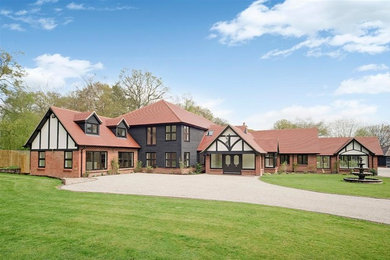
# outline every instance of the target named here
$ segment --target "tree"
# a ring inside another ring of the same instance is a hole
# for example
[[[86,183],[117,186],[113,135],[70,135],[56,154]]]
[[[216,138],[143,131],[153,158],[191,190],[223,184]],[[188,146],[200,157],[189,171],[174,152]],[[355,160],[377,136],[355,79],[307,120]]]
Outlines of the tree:
[[[324,122],[321,121],[316,123],[309,119],[303,120],[305,119],[298,119],[294,121],[290,121],[286,119],[283,119],[276,121],[273,128],[276,129],[286,129],[307,128],[317,128],[319,132],[319,135],[324,136],[328,135],[328,129]]]
[[[22,77],[26,74],[25,73],[21,66],[15,61],[12,55],[0,49],[0,94],[4,94],[5,91],[10,90],[14,87],[16,86],[20,86],[22,81]]]
[[[143,72],[140,70],[132,70],[131,75],[128,70],[124,69],[120,72],[119,79],[119,85],[123,89],[130,107],[129,110],[131,111],[148,105],[163,98],[169,89],[163,85],[162,79],[155,76],[149,72]]]
[[[356,131],[356,136],[374,136],[378,137],[379,142],[381,146],[381,147],[385,147],[390,146],[390,125],[385,124],[381,123],[383,124],[373,125],[361,128]]]
[[[196,104],[192,97],[188,96],[183,96],[181,101],[179,101],[177,105],[181,106],[184,109],[188,111],[201,116],[219,125],[225,125],[229,123],[225,120],[214,116],[212,112],[208,109],[200,106]]]
[[[362,126],[356,121],[351,119],[340,119],[332,122],[328,125],[329,131],[329,135],[333,137],[351,137],[355,136],[356,131]]]

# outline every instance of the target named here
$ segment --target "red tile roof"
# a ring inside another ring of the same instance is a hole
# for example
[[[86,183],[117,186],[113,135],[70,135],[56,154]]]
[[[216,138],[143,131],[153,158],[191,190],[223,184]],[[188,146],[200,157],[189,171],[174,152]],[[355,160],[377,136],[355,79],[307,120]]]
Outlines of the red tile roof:
[[[91,112],[78,112],[78,113],[74,115],[74,121],[78,122],[79,121],[84,121],[91,117],[93,114],[96,115],[96,116],[101,123],[101,118],[93,111]]]
[[[383,151],[381,148],[379,141],[377,137],[355,137],[355,139],[359,142],[365,147],[376,155],[383,155]]]
[[[199,151],[203,151],[211,145],[218,137],[223,131],[229,127],[235,132],[250,146],[256,151],[260,153],[266,153],[266,151],[264,151],[262,147],[260,147],[253,137],[249,132],[245,133],[244,128],[229,125],[225,126],[213,125],[208,129],[214,132],[212,136],[208,136],[206,131],[199,145],[197,150]]]
[[[329,138],[321,137],[320,139],[319,137],[320,153],[322,155],[333,155],[341,149],[346,145],[352,140],[352,138],[346,137],[337,137]]]
[[[320,150],[320,154],[323,155],[333,155],[335,154],[348,144],[348,143],[354,139],[356,140],[369,150],[376,155],[382,155],[383,153],[382,149],[381,148],[377,137],[354,137],[356,138],[348,137],[330,137],[328,138],[319,138]]]
[[[99,135],[88,135],[84,133],[84,132],[74,120],[76,118],[80,118],[85,117],[85,113],[75,111],[52,106],[51,109],[56,116],[73,139],[79,146],[94,146],[117,147],[136,148],[140,148],[139,144],[127,133],[127,138],[122,138],[116,137],[114,133],[107,127],[106,121],[111,119],[103,117],[99,117],[102,122],[100,126],[100,131]],[[88,114],[91,115],[91,113]]]
[[[207,129],[214,124],[213,122],[193,113],[189,112],[178,106],[163,100],[157,102],[147,106],[134,111],[128,113],[122,116],[126,119],[130,126],[137,125],[161,124],[172,123],[183,123],[198,127],[203,129]]]
[[[292,129],[274,130],[250,131],[250,132],[258,143],[261,146],[268,152],[275,152],[275,141],[279,146],[279,153],[284,154],[315,154],[320,152],[318,141],[318,130],[315,128],[310,128],[306,129]]]
[[[118,126],[122,121],[123,120],[125,122],[126,126],[129,126],[127,122],[124,118],[123,116],[119,116],[121,117],[113,118],[107,118],[106,121],[106,125],[110,127]]]

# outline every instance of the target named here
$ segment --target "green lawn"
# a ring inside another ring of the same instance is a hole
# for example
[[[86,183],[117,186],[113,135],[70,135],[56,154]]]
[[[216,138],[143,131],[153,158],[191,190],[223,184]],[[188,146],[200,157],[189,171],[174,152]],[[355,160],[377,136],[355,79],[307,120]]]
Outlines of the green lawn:
[[[274,207],[237,203],[124,195],[70,192],[56,189],[60,181],[50,178],[16,175],[0,174],[0,259],[84,259],[88,258],[97,259],[246,259],[272,258],[283,259],[355,259],[359,258],[382,259],[388,258],[390,249],[390,225],[386,225],[328,215]]]
[[[261,178],[262,181],[273,184],[290,187],[307,190],[329,193],[350,195],[371,197],[380,198],[390,198],[390,178],[382,177],[377,177],[383,180],[383,184],[372,184],[350,183],[344,182],[342,178],[354,176],[353,175],[329,174],[273,174],[271,175],[263,175]]]

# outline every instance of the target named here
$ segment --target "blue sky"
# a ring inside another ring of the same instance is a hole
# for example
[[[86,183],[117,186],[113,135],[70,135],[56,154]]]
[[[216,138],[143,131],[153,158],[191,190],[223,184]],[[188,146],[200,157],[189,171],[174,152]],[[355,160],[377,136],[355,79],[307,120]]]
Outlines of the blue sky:
[[[292,0],[282,1],[241,1],[237,0],[211,1],[124,1],[42,0],[22,1],[2,0],[0,4],[0,47],[12,53],[23,51],[16,58],[28,73],[25,81],[32,89],[69,91],[81,85],[84,79],[95,75],[95,79],[112,83],[116,81],[122,68],[147,70],[160,77],[170,89],[170,97],[191,94],[199,104],[207,107],[233,124],[240,124],[245,121],[251,128],[268,129],[279,118],[309,118],[328,122],[342,118],[353,118],[365,124],[390,121],[390,57],[389,53],[390,35],[390,1],[329,1],[325,2]]]

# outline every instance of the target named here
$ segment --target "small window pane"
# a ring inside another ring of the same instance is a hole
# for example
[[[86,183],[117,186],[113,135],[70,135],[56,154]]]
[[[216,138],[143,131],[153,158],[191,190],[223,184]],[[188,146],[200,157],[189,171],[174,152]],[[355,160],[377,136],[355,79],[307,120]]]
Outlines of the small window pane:
[[[211,154],[211,168],[222,168],[222,154]]]
[[[243,169],[255,169],[255,154],[243,154],[242,161],[243,159]]]
[[[72,159],[72,152],[65,152],[65,159]]]

